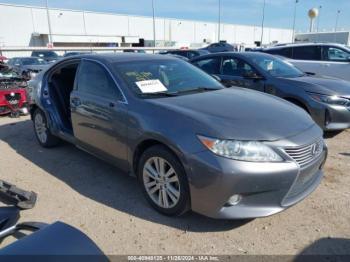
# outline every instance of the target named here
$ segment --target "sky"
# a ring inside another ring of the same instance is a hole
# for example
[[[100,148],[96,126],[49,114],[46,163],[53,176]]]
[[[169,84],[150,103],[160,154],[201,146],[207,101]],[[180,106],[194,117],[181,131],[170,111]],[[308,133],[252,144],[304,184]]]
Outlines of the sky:
[[[322,6],[318,22],[319,30],[334,30],[336,22],[337,11],[340,10],[338,22],[338,30],[344,29],[350,31],[350,18],[346,16],[350,8],[350,0],[299,0],[297,5],[296,18],[296,26],[295,28],[297,32],[306,32],[309,27],[309,20],[307,13],[310,8]],[[154,0],[155,12],[156,16],[216,22],[218,19],[218,6],[219,0]],[[151,0],[49,0],[49,7],[95,11],[148,16],[152,15]],[[222,22],[240,24],[261,26],[264,0],[221,0],[221,18]],[[265,26],[281,28],[293,28],[293,21],[294,7],[296,0],[266,0],[265,15]],[[0,0],[1,3],[41,6],[45,6],[46,0]]]

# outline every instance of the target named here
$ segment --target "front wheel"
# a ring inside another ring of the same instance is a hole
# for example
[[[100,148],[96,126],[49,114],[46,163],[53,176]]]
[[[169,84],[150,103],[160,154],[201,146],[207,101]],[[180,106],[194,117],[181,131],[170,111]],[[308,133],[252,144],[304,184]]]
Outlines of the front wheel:
[[[153,146],[145,151],[140,160],[138,171],[138,177],[143,189],[145,195],[150,204],[160,213],[170,216],[178,216],[183,214],[189,210],[190,204],[190,198],[188,182],[185,172],[181,164],[175,155],[169,150],[163,146]]]
[[[47,124],[47,120],[45,114],[39,109],[37,109],[34,113],[33,117],[34,125],[34,129],[36,137],[40,145],[47,148],[56,146],[60,141],[56,136],[52,135],[49,129]]]

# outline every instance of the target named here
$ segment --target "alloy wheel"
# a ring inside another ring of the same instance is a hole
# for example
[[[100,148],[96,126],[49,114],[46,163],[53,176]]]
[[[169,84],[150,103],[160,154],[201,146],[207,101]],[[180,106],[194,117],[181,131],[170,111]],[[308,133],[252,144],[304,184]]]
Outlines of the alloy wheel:
[[[36,114],[35,117],[34,121],[35,129],[37,136],[41,143],[46,143],[47,139],[47,129],[46,124],[44,120],[42,115],[40,114]]]
[[[179,201],[181,192],[180,189],[180,183],[179,178],[175,170],[168,161],[160,157],[153,157],[147,160],[143,168],[143,182],[147,193],[155,204],[162,208],[169,209],[177,205]]]

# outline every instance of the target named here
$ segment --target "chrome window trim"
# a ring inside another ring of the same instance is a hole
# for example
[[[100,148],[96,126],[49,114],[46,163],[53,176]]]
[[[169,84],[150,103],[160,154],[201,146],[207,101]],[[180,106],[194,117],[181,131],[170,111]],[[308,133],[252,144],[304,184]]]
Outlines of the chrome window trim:
[[[119,100],[117,101],[124,104],[128,104],[128,102],[124,93],[120,87],[119,86],[114,76],[107,66],[103,63],[97,60],[89,58],[82,58],[82,61],[88,61],[96,63],[102,66],[108,73],[113,80],[116,86],[121,93],[123,100]]]

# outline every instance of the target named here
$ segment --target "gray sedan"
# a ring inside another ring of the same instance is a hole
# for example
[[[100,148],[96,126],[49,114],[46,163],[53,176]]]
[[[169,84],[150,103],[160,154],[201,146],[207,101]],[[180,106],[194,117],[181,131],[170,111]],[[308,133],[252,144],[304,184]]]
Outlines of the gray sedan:
[[[299,202],[317,188],[323,176],[322,168],[326,159],[327,149],[322,138],[322,131],[303,110],[276,97],[245,89],[226,89],[216,80],[191,64],[168,56],[124,53],[115,55],[84,55],[63,59],[44,72],[33,90],[34,104],[30,109],[38,142],[45,147],[52,147],[65,140],[117,166],[122,170],[137,177],[146,198],[155,209],[166,215],[180,215],[191,209],[196,212],[215,218],[254,218],[275,214]]]
[[[205,71],[220,78],[221,82],[227,87],[238,86],[264,92],[281,97],[299,106],[307,111],[323,130],[342,130],[350,127],[350,82],[333,78],[318,76],[302,72],[290,63],[277,57],[268,54],[253,52],[245,52],[243,53],[222,53],[204,56],[193,60],[191,62]]]

